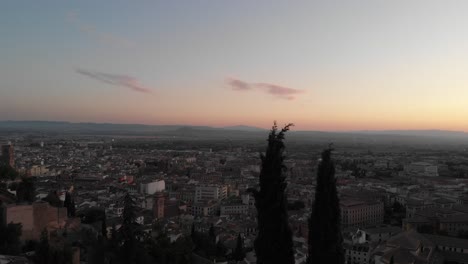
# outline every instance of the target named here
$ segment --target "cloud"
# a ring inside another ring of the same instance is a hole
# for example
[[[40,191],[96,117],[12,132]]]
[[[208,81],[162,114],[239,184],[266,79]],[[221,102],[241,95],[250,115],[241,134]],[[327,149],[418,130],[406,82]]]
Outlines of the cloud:
[[[226,83],[231,86],[232,90],[239,91],[247,91],[255,89],[259,90],[274,96],[278,98],[289,100],[293,100],[297,94],[304,93],[304,91],[302,90],[286,87],[274,84],[266,83],[251,83],[237,79],[233,78],[227,78]]]
[[[137,92],[146,93],[152,93],[151,89],[139,83],[139,82],[136,78],[124,75],[111,74],[81,69],[76,69],[75,71],[80,74],[99,81],[116,86],[124,87],[132,90]]]
[[[80,19],[76,11],[72,11],[66,14],[66,18],[68,22],[72,24],[80,31],[84,33],[90,37],[104,44],[109,45],[122,47],[126,47],[126,48],[134,46],[135,44],[134,42],[125,38],[106,32],[100,31],[93,25],[85,22]]]
[[[238,91],[242,91],[251,90],[252,88],[252,86],[248,83],[237,79],[231,78],[227,78],[226,81],[232,88],[234,90]]]
[[[272,95],[283,98],[284,99],[291,100],[295,99],[294,95],[299,94],[304,92],[303,90],[293,89],[294,88],[285,87],[273,84],[265,83],[256,83],[255,85],[256,87],[265,89],[266,92]]]

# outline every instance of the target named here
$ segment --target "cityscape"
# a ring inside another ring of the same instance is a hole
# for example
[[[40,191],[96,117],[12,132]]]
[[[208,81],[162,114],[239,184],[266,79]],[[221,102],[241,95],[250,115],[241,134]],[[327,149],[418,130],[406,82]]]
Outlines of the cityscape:
[[[210,264],[468,264],[468,74],[468,1],[320,1],[86,1],[73,2],[46,0],[42,2],[5,1],[0,9],[0,226],[0,264]]]

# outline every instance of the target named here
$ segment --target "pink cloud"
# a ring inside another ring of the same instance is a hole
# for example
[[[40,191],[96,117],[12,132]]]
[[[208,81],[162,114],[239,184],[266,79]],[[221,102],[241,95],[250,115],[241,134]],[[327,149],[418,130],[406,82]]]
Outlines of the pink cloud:
[[[305,92],[302,90],[296,89],[268,83],[251,83],[237,79],[233,78],[227,78],[226,83],[231,86],[232,90],[239,91],[246,91],[255,89],[260,90],[281,99],[292,100],[296,98],[295,95]]]
[[[251,90],[252,88],[250,84],[246,82],[242,81],[238,79],[231,78],[227,78],[226,81],[232,88],[234,90],[238,91],[242,91]]]
[[[147,87],[142,85],[136,78],[125,75],[121,75],[104,73],[100,72],[92,71],[81,69],[76,69],[76,72],[80,74],[99,81],[109,84],[122,87],[128,88],[132,90],[137,92],[148,93],[152,93],[151,89]]]
[[[280,97],[284,99],[291,100],[295,99],[294,95],[299,94],[305,92],[302,90],[300,90],[282,86],[266,83],[256,83],[255,86],[261,88],[265,89],[267,93],[268,93],[275,96]]]

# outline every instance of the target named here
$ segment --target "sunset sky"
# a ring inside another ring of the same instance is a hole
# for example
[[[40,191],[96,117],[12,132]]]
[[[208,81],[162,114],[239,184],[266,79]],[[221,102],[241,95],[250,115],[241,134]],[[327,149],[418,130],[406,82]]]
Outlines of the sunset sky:
[[[267,1],[256,0],[220,1],[109,1],[37,1],[7,0],[0,3],[0,120],[55,120],[60,121],[158,124],[186,124],[215,126],[246,125],[269,127],[274,119],[280,123],[293,122],[298,130],[440,129],[468,131],[468,1],[462,0],[417,0]]]

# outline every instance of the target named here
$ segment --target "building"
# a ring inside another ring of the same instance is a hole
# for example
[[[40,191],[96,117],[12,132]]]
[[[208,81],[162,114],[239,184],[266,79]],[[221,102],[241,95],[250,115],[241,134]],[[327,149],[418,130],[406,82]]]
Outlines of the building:
[[[29,169],[28,174],[31,176],[45,176],[49,174],[49,170],[46,166],[42,165],[34,165]]]
[[[218,208],[218,204],[217,203],[213,201],[208,201],[210,202],[196,203],[191,206],[191,214],[194,216],[212,216],[216,214]]]
[[[140,183],[140,193],[148,195],[152,195],[158,192],[163,192],[165,189],[165,181],[163,180],[157,180],[153,181],[144,183]]]
[[[356,244],[350,245],[346,244],[344,245],[345,255],[345,263],[348,264],[369,264],[372,255],[371,252],[373,248],[370,244],[366,243],[362,243],[364,244]]]
[[[453,215],[446,217],[441,217],[439,220],[440,224],[439,229],[445,231],[450,235],[457,236],[460,231],[464,231],[468,230],[468,214],[456,214],[458,215]]]
[[[435,235],[424,235],[434,243],[445,259],[446,263],[468,263],[468,239],[463,239],[451,237]]]
[[[10,165],[8,166],[13,167],[15,166],[14,151],[13,145],[9,144],[10,145],[2,145],[1,148],[1,152],[0,163]]]
[[[50,226],[64,226],[67,219],[67,209],[64,207],[58,208],[50,206],[48,202],[40,201],[41,202],[36,202],[30,205],[28,204],[21,205],[11,204],[5,206],[5,223],[22,223],[22,231],[21,240],[39,240],[42,231]]]
[[[342,226],[346,228],[347,227],[363,227],[376,226],[382,224],[384,219],[384,206],[383,202],[379,201],[367,201],[349,200],[345,200],[340,202],[341,213],[342,219]]]
[[[393,264],[421,263],[422,264],[440,264],[444,263],[444,257],[438,252],[437,247],[431,240],[413,230],[410,230],[399,234],[388,239],[387,242],[379,246],[374,252],[374,264],[389,264],[393,258]]]
[[[159,192],[154,195],[154,197],[153,214],[154,218],[160,219],[164,218],[165,214],[164,215],[165,210],[165,206],[166,194],[162,192]]]
[[[231,200],[223,201],[220,206],[220,215],[222,216],[235,215],[243,215],[248,214],[249,209],[249,205],[247,204],[242,203],[242,200],[238,199],[233,199]]]
[[[222,200],[227,198],[227,192],[228,194],[227,186],[221,185],[201,185],[196,187],[195,192],[195,203],[205,202],[211,200],[215,201]]]
[[[438,175],[438,166],[425,162],[415,162],[405,166],[404,169],[405,173],[412,176],[418,176],[437,177]]]

